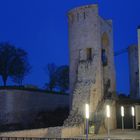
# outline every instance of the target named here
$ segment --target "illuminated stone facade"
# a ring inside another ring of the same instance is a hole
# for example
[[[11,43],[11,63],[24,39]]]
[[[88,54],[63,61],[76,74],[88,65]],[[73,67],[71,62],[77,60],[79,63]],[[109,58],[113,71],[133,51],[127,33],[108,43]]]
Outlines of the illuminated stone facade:
[[[115,80],[114,56],[113,49],[113,39],[112,20],[105,20],[100,17],[98,13],[98,5],[87,5],[89,6],[84,6],[73,9],[68,13],[69,23],[69,40],[70,62],[70,81],[71,101],[71,112],[69,118],[65,121],[64,125],[66,126],[81,125],[84,121],[84,107],[85,103],[89,103],[90,107],[90,116],[91,122],[94,122],[97,131],[102,127],[105,121],[104,114],[105,104],[109,103],[113,105],[111,109],[115,109],[115,105],[114,101],[106,101],[107,98],[112,99],[112,98],[116,91],[115,86],[116,85]],[[111,128],[115,128],[116,127],[115,123],[116,121],[114,116],[114,123],[112,123]],[[115,117],[115,112],[114,115]]]

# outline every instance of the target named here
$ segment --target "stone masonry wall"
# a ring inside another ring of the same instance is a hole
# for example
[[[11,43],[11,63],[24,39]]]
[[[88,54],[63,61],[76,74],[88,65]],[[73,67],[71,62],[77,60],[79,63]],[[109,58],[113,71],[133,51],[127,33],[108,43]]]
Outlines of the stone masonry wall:
[[[112,20],[103,20],[98,14],[98,5],[88,5],[86,6],[82,6],[71,10],[68,15],[69,17],[69,39],[70,61],[70,81],[71,101],[71,110],[70,115],[63,125],[68,126],[73,126],[82,124],[84,121],[85,103],[88,103],[90,107],[90,120],[93,121],[95,113],[99,113],[105,105],[104,101],[106,97],[111,97],[115,91],[116,85],[114,61],[113,45],[113,41]],[[101,128],[102,124],[101,123],[105,121],[104,114],[102,115],[98,115],[101,120],[98,119],[98,124],[94,124]],[[104,65],[104,61],[106,61],[105,63]]]
[[[82,135],[83,133],[83,129],[80,125],[79,127],[53,127],[38,129],[26,130],[18,131],[6,132],[0,133],[0,137],[17,137],[32,138],[72,138],[76,136]]]
[[[25,124],[29,122],[34,119],[35,115],[40,112],[47,111],[53,111],[58,108],[70,107],[69,106],[69,96],[67,95],[50,94],[39,92],[35,92],[19,90],[0,90],[0,123],[1,125],[6,124],[10,124],[10,123],[14,124],[19,123]]]
[[[71,101],[72,109],[71,114],[67,121],[66,120],[65,125],[74,125],[78,124],[83,123],[84,113],[84,109],[85,103],[89,103],[90,105],[90,113],[93,114],[99,101],[101,100],[102,92],[102,83],[101,56],[101,42],[100,29],[100,25],[98,15],[98,6],[96,5],[90,5],[86,6],[80,7],[74,9],[69,12],[69,38],[70,60],[70,89],[72,94],[71,95]]]
[[[108,92],[115,92],[116,90],[116,77],[114,60],[114,55],[113,38],[113,30],[112,21],[110,20],[103,20],[100,16],[99,20],[100,20],[101,29],[100,34],[101,32],[101,44],[102,50],[103,48],[106,52],[107,61],[107,65],[102,67],[103,76],[104,88],[105,88],[107,81],[110,80],[110,86],[108,90],[110,91]],[[105,94],[107,94],[106,92]]]

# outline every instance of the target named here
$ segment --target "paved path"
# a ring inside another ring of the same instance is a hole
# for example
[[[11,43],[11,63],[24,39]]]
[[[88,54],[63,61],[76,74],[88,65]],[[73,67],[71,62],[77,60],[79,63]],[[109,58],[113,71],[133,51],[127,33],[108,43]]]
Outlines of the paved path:
[[[132,129],[121,131],[123,130],[118,129],[116,130],[112,130],[109,136],[109,138],[115,140],[115,139],[118,140],[116,139],[127,140],[140,140],[140,130],[130,130]],[[89,135],[89,139],[98,139],[109,140],[108,137],[108,135],[106,134],[102,134],[98,135]],[[76,137],[79,138],[85,138],[85,134],[84,136]]]

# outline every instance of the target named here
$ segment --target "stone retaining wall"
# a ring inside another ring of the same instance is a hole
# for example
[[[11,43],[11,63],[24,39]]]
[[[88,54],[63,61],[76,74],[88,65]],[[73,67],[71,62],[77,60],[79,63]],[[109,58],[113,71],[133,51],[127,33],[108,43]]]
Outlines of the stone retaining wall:
[[[68,138],[77,136],[82,135],[84,134],[83,130],[83,126],[78,126],[80,127],[53,127],[41,129],[36,129],[28,130],[18,131],[8,132],[0,133],[0,137],[29,137],[44,138]]]
[[[0,90],[0,122],[1,126],[6,124],[27,124],[33,120],[37,113],[42,112],[53,111],[58,108],[70,107],[69,106],[69,97],[68,95],[52,94],[39,92],[33,91],[13,90]]]

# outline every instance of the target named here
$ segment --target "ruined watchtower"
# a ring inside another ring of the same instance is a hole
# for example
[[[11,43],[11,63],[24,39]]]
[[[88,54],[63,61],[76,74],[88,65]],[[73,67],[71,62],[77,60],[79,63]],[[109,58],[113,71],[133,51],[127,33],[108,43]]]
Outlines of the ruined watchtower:
[[[97,115],[98,112],[104,109],[105,99],[107,98],[111,98],[115,90],[115,70],[114,65],[113,42],[113,37],[112,24],[111,20],[105,20],[100,17],[98,13],[98,5],[88,5],[73,9],[68,13],[69,25],[69,40],[70,62],[70,81],[71,101],[71,105],[72,109],[71,114],[65,124],[72,125],[79,124],[83,122],[84,112],[84,107],[85,103],[89,103],[90,107],[90,115],[91,119],[95,118],[95,111]],[[103,118],[100,116],[101,120]]]

